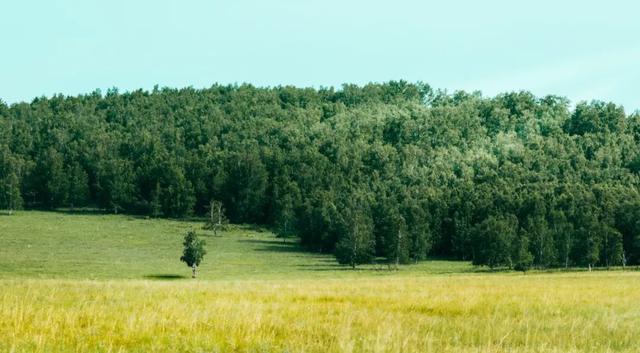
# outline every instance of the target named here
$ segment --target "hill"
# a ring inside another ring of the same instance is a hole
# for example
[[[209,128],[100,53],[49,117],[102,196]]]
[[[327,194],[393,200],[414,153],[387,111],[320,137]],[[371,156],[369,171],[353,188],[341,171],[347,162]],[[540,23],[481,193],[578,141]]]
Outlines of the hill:
[[[191,271],[179,260],[182,250],[182,238],[188,229],[194,229],[206,240],[208,253],[199,271],[199,279],[214,280],[333,278],[368,276],[388,276],[393,274],[384,266],[362,266],[360,271],[350,271],[345,267],[339,265],[331,255],[304,252],[296,238],[283,240],[266,230],[248,226],[237,226],[214,237],[211,231],[201,230],[204,222],[145,218],[122,215],[86,214],[74,214],[59,212],[20,211],[12,216],[0,216],[0,278],[117,279],[163,280],[188,278]],[[440,273],[461,273],[474,271],[468,262],[436,261],[403,268],[400,272],[407,275],[422,275]]]
[[[116,89],[72,97],[56,96],[8,106],[0,102],[0,209],[47,209],[93,207],[115,213],[174,218],[204,215],[211,201],[221,201],[231,222],[265,225],[279,234],[299,237],[301,244],[310,251],[335,255],[339,262],[357,266],[381,257],[390,263],[410,263],[434,256],[455,258],[486,266],[519,268],[600,267],[640,264],[640,128],[640,114],[626,114],[623,107],[604,102],[580,102],[573,107],[562,96],[537,97],[528,92],[511,92],[488,98],[478,93],[436,91],[424,83],[393,82],[316,89],[291,87],[215,86],[205,89],[158,89],[120,93]]]

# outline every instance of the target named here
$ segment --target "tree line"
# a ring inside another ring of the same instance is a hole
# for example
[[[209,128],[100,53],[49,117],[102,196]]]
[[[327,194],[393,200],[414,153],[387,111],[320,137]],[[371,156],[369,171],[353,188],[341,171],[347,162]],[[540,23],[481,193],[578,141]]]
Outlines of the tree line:
[[[393,264],[417,262],[431,256],[457,258],[492,267],[529,268],[614,266],[640,264],[640,116],[609,102],[583,102],[572,108],[567,99],[555,96],[537,97],[525,91],[485,97],[479,93],[435,91],[424,83],[393,82],[317,89],[288,87],[259,88],[249,85],[215,85],[207,89],[155,89],[120,93],[116,89],[71,97],[60,95],[9,105],[0,102],[0,208],[12,210],[22,208],[98,207],[106,210],[162,217],[207,216],[223,209],[230,222],[268,224],[281,236],[297,236],[308,250],[334,253],[339,262],[353,266],[380,260]]]

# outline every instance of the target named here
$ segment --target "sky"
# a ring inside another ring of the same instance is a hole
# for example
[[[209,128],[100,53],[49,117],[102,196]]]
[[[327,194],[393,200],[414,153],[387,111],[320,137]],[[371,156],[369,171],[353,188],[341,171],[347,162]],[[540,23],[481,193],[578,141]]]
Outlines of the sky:
[[[525,1],[501,0],[470,1],[366,0],[101,0],[24,0],[18,1],[0,0],[2,11],[0,26],[0,100],[13,103],[58,93],[73,95],[116,87],[123,91],[161,87],[209,87],[213,84],[250,83],[259,86],[286,85],[324,87],[394,80],[421,81],[450,92],[458,90],[481,91],[486,96],[513,91],[528,90],[539,96],[550,94],[565,96],[573,102],[596,99],[623,105],[628,113],[640,109],[640,1],[547,0]]]

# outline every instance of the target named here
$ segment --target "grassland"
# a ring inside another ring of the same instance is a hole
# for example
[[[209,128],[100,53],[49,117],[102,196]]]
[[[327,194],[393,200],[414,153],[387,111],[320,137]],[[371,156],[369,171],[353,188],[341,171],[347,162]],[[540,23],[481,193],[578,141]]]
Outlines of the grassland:
[[[205,280],[282,279],[303,278],[344,278],[446,273],[463,273],[477,270],[467,263],[447,261],[426,262],[416,266],[406,267],[398,273],[388,272],[384,266],[364,266],[361,271],[353,271],[337,264],[333,255],[306,253],[291,239],[284,242],[268,231],[246,226],[237,226],[215,238],[211,232],[202,230],[203,222],[151,219],[121,215],[75,214],[47,212],[20,212],[12,216],[0,216],[0,278],[116,279],[180,279],[191,275],[190,269],[179,261],[182,251],[182,239],[187,229],[194,229],[206,240],[208,253],[198,271],[198,278]]]
[[[640,271],[544,273],[482,273],[465,263],[433,261],[391,272],[371,266],[358,271],[343,270],[328,256],[304,253],[292,242],[284,244],[270,233],[241,226],[218,237],[206,235],[209,251],[197,280],[182,277],[190,274],[188,267],[179,262],[181,234],[190,227],[199,228],[199,223],[101,215],[72,215],[61,213],[22,212],[10,217],[0,217],[0,352],[458,352],[639,352],[640,325]]]

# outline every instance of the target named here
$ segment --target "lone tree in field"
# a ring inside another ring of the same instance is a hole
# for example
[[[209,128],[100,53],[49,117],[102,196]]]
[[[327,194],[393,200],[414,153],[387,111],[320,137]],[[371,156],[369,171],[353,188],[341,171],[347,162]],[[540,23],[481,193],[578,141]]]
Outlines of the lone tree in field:
[[[181,261],[185,262],[188,266],[192,268],[192,278],[196,278],[196,269],[199,265],[203,258],[206,253],[206,249],[204,249],[205,241],[198,239],[196,232],[193,229],[187,232],[184,238],[183,245],[184,247],[183,254],[180,259]]]
[[[213,230],[215,236],[217,236],[217,231],[224,229],[229,222],[225,214],[225,210],[222,202],[214,200],[211,200],[209,206],[209,218],[204,227],[206,229]]]

